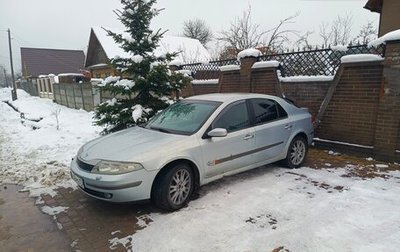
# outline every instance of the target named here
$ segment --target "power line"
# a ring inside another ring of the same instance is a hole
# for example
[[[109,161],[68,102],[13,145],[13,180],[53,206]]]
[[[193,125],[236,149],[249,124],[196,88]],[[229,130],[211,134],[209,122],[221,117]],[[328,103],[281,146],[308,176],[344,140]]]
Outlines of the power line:
[[[32,43],[24,39],[20,36],[14,32],[10,33],[14,36],[14,39],[18,40],[20,42],[30,44],[32,45]]]

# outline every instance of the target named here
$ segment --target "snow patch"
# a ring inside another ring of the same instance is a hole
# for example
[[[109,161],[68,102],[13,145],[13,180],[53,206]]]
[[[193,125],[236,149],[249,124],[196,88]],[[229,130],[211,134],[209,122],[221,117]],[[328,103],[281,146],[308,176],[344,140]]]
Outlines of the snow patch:
[[[135,86],[135,82],[131,80],[125,79],[121,79],[123,80],[120,80],[113,84],[113,86],[119,87],[123,87],[126,90],[128,90]]]
[[[52,216],[55,215],[56,215],[62,212],[65,212],[69,207],[58,206],[56,207],[43,206],[41,209],[42,211],[43,212],[47,214]]]
[[[135,122],[135,123],[142,117],[143,111],[143,107],[139,104],[138,104],[132,107],[132,117]]]
[[[334,51],[339,51],[344,52],[348,51],[348,46],[344,45],[334,45],[336,46],[331,46],[331,49]]]
[[[281,77],[279,77],[279,80],[283,82],[314,82],[323,81],[327,82],[328,81],[332,81],[334,78],[334,76],[319,75],[313,76],[305,76],[301,75],[299,76]]]
[[[205,80],[193,80],[192,83],[194,85],[212,84],[217,84],[219,83],[219,79],[209,79]]]
[[[388,168],[389,166],[385,164],[375,164],[375,167],[380,168],[384,169],[382,168]]]
[[[182,74],[186,77],[190,77],[192,74],[192,72],[193,71],[184,69],[182,70],[175,71]]]
[[[113,99],[108,100],[103,103],[104,104],[107,106],[115,106],[113,105],[117,104],[117,99],[115,98],[111,98]]]
[[[113,236],[118,233],[122,233],[121,232],[120,230],[116,230],[116,231],[111,232],[112,237]]]
[[[76,184],[71,180],[69,167],[71,160],[83,144],[97,137],[102,128],[97,126],[93,126],[92,118],[95,113],[82,110],[71,109],[52,102],[53,100],[31,96],[22,90],[18,89],[18,100],[9,102],[29,118],[44,118],[35,124],[39,127],[35,130],[22,124],[20,114],[4,103],[0,101],[0,144],[1,148],[0,155],[0,183],[15,183],[24,186],[23,191],[28,191],[31,197],[39,197],[43,193],[55,197],[57,188],[62,187],[76,189]],[[0,100],[9,100],[11,88],[0,89]],[[59,110],[59,130],[57,130],[57,122],[53,112]],[[36,204],[43,204],[42,200],[38,198]]]
[[[368,44],[368,47],[377,47],[382,44],[384,44],[389,41],[391,41],[400,40],[400,29],[399,29],[387,33],[379,38],[376,39],[372,41]]]
[[[258,57],[262,55],[261,51],[257,49],[253,48],[248,48],[250,49],[246,49],[238,53],[237,58],[239,60],[243,58],[250,57]]]
[[[118,82],[116,81],[120,80],[120,77],[118,76],[108,76],[108,77],[103,80],[105,81],[102,81],[102,82],[97,85],[99,86],[104,86],[111,83]]]
[[[384,59],[382,56],[373,54],[358,54],[354,55],[347,55],[342,57],[341,59],[341,63],[347,63],[362,62],[381,61],[385,60]]]
[[[273,67],[279,67],[280,63],[281,62],[273,60],[271,61],[265,61],[257,62],[253,64],[252,69],[264,68]]]
[[[227,71],[235,71],[240,70],[240,65],[224,65],[226,66],[221,66],[220,69],[220,71],[224,72]]]
[[[140,63],[144,60],[144,57],[141,55],[135,55],[131,57],[132,61],[139,64]]]
[[[126,250],[128,252],[133,252],[133,245],[134,235],[128,235],[128,236],[121,238],[113,237],[115,238],[109,239],[110,246],[108,247],[112,250],[114,250],[118,248],[118,245],[122,245]]]
[[[84,75],[80,73],[62,73],[58,74],[58,77],[73,76],[79,76],[84,77]]]
[[[373,146],[362,145],[358,144],[349,143],[345,142],[337,141],[330,140],[317,138],[313,138],[313,140],[318,141],[330,143],[345,145],[349,146],[358,147],[362,148],[373,149]]]
[[[150,68],[152,71],[153,68],[158,66],[162,64],[161,62],[155,61],[157,62],[153,62],[150,64]]]
[[[183,65],[183,62],[181,60],[175,59],[176,60],[172,60],[171,63],[170,61],[168,65],[171,66],[179,66]]]
[[[340,154],[341,153],[337,152],[331,150],[327,152],[329,153],[327,154],[335,156],[340,155]]]

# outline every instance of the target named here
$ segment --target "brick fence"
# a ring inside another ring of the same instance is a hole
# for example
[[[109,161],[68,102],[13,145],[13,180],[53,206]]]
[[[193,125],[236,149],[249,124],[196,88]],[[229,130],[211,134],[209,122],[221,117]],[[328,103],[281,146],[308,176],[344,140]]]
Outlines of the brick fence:
[[[279,77],[279,67],[252,68],[253,64],[259,59],[251,57],[241,59],[240,70],[220,71],[218,84],[193,84],[183,91],[184,96],[218,92],[247,92],[262,93],[286,97],[303,107],[308,107],[312,115],[318,119],[315,132],[319,142],[330,146],[359,151],[368,155],[374,155],[374,158],[391,161],[400,161],[400,41],[393,41],[387,43],[384,61],[360,62],[341,64],[333,79],[328,81],[314,81],[310,80],[296,81]]]

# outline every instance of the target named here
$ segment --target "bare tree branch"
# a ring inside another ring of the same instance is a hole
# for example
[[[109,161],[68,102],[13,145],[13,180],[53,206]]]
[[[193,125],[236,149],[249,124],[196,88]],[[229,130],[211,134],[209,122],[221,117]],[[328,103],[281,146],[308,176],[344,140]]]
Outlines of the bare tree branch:
[[[359,32],[359,33],[353,40],[354,43],[368,44],[369,42],[377,37],[377,30],[372,21],[368,21],[365,25],[362,26]]]
[[[197,39],[205,46],[208,42],[212,40],[213,35],[211,30],[209,26],[206,24],[204,20],[199,19],[196,19],[192,20],[188,20],[184,22],[183,31],[183,35],[186,37]]]
[[[242,17],[236,17],[228,30],[222,31],[217,39],[226,43],[230,50],[225,50],[225,53],[233,50],[236,52],[249,48],[261,48],[265,51],[263,52],[283,50],[285,46],[289,41],[290,35],[300,36],[299,31],[284,28],[288,25],[294,23],[294,19],[299,15],[299,12],[280,21],[278,25],[271,29],[267,30],[261,29],[259,24],[253,24],[251,17],[251,5],[249,8],[243,12]]]

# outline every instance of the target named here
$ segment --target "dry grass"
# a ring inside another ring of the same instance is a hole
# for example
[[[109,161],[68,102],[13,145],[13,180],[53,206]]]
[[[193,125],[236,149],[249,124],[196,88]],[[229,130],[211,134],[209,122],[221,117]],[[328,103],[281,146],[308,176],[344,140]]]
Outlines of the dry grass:
[[[350,177],[371,178],[377,177],[388,178],[387,171],[400,170],[400,165],[395,163],[389,163],[353,156],[315,148],[310,148],[306,162],[305,161],[305,166],[315,169],[334,168],[346,168],[346,174],[342,176]]]

